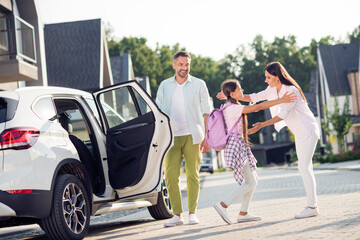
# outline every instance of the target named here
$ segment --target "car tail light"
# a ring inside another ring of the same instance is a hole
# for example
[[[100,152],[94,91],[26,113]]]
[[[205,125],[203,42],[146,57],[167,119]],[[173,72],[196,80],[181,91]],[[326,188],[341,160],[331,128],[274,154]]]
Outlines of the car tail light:
[[[22,194],[31,193],[34,191],[31,189],[26,189],[24,190],[6,190],[5,192],[9,193],[10,194]]]
[[[19,150],[23,149],[27,149],[33,146],[36,142],[39,137],[40,133],[40,131],[34,128],[12,128],[14,129],[9,129],[5,130],[2,132],[0,137],[1,141],[1,149],[3,150],[10,149]]]

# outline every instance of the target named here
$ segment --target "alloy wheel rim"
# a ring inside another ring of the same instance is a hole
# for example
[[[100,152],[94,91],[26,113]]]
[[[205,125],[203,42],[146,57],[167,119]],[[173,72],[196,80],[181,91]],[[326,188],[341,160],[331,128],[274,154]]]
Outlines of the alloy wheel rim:
[[[165,204],[169,210],[172,210],[170,202],[170,198],[169,196],[167,187],[165,177],[163,180],[162,189],[162,193]]]
[[[65,188],[63,194],[63,216],[66,224],[71,231],[76,234],[80,234],[84,230],[87,218],[86,206],[86,202],[84,194],[80,188],[74,183],[69,183]]]

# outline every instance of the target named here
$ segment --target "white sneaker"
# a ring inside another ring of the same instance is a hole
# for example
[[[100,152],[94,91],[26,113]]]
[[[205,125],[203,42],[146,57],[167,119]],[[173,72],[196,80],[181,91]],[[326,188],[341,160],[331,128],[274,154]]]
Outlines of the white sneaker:
[[[311,217],[316,216],[320,213],[319,212],[318,208],[313,209],[309,207],[306,207],[304,210],[299,213],[296,214],[295,217],[296,218],[298,219]]]
[[[199,222],[199,221],[196,215],[194,214],[189,214],[189,224],[192,225],[200,223]]]
[[[226,209],[227,208],[222,207],[220,203],[216,203],[214,206],[215,209],[225,222],[229,224],[230,226],[231,224],[231,222],[227,214]]]
[[[244,216],[240,215],[237,216],[237,221],[238,223],[252,221],[257,221],[261,220],[261,217],[253,215],[252,215],[248,213],[248,214]]]
[[[164,223],[164,226],[167,227],[173,227],[178,225],[182,225],[184,222],[184,220],[182,216],[180,217],[176,215],[174,215],[168,222]]]

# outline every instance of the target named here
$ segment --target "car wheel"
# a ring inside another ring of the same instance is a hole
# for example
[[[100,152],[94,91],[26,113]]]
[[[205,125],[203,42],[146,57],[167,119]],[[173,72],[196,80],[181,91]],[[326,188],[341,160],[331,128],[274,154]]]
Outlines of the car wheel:
[[[154,219],[165,219],[170,218],[173,216],[171,207],[170,200],[168,193],[168,190],[166,184],[165,178],[163,178],[162,185],[162,191],[158,193],[157,205],[156,205],[149,207],[148,208],[149,212]]]
[[[51,211],[49,216],[41,220],[40,226],[51,239],[83,239],[87,233],[90,221],[90,205],[88,196],[85,188],[80,180],[75,176],[67,174],[58,177],[55,184]]]

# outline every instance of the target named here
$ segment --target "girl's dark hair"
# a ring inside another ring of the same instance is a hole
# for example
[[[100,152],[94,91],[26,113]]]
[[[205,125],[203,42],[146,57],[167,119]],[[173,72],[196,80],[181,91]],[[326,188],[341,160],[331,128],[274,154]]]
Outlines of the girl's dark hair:
[[[236,89],[238,84],[240,85],[239,81],[235,79],[227,79],[229,80],[225,80],[221,85],[222,92],[224,93],[227,98],[227,102],[230,102],[235,104],[239,104],[239,102],[235,99],[233,99],[230,95],[232,91],[233,93]],[[244,140],[248,145],[249,143],[248,135],[247,133],[248,123],[247,116],[246,114],[242,114],[243,120],[243,136]]]
[[[282,84],[290,86],[291,85],[295,86],[300,92],[304,101],[307,102],[307,101],[301,88],[298,84],[290,75],[282,64],[278,62],[270,62],[265,68],[266,71],[270,74],[274,76],[277,76]]]

